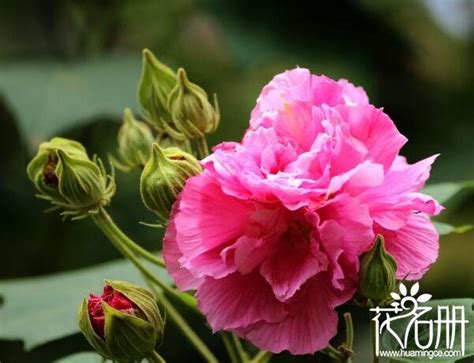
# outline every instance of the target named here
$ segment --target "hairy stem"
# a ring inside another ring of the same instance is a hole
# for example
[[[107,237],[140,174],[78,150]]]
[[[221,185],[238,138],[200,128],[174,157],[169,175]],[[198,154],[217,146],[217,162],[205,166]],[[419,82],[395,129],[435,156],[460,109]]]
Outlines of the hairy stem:
[[[109,239],[112,243],[126,258],[130,260],[146,279],[158,287],[165,292],[189,305],[189,301],[183,299],[180,293],[156,277],[140,260],[124,242],[124,237],[128,238],[118,227],[113,221],[103,207],[98,214],[91,216],[95,223]],[[196,349],[208,363],[216,363],[217,359],[215,357],[205,344],[187,323],[179,313],[167,299],[164,294],[160,294],[160,301],[166,309],[171,319],[175,322],[177,326],[193,345]]]
[[[166,363],[166,362],[163,357],[162,357],[155,351],[146,359],[151,363]]]

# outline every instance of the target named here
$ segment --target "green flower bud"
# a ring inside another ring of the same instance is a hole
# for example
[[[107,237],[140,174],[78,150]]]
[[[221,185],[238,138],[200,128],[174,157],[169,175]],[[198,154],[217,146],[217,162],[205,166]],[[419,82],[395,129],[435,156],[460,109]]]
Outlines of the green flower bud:
[[[151,146],[154,140],[153,134],[149,126],[145,123],[135,119],[131,110],[127,108],[124,111],[123,123],[118,133],[118,139],[119,153],[121,157],[121,163],[116,163],[117,166],[124,170],[130,170],[140,166],[144,166],[148,159],[151,151]]]
[[[397,265],[394,259],[386,250],[384,246],[384,236],[378,235],[372,248],[372,249],[362,255],[361,260],[360,279],[358,293],[364,297],[373,301],[381,301],[388,297],[391,292],[395,290],[396,286],[396,279],[395,274],[397,269]]]
[[[168,107],[170,111],[172,119],[177,130],[183,133],[187,137],[191,139],[196,138],[202,138],[205,134],[214,132],[217,128],[220,120],[219,110],[216,97],[214,95],[214,108],[210,103],[206,92],[199,86],[189,81],[184,70],[181,67],[177,72],[177,84],[170,94],[168,100]]]
[[[84,299],[78,310],[77,318],[80,329],[93,348],[104,358],[122,362],[141,360],[150,356],[154,351],[155,347],[162,337],[164,328],[164,323],[157,305],[153,296],[149,291],[134,285],[120,281],[105,281],[103,293],[98,295],[91,294],[88,299]]]
[[[191,152],[192,151],[190,141],[189,139],[176,139],[172,137],[172,136],[165,132],[160,132],[156,138],[155,142],[163,149],[164,149],[172,147],[178,148],[187,152]]]
[[[175,147],[162,149],[157,143],[153,144],[152,154],[142,173],[140,183],[140,187],[142,199],[146,207],[157,214],[161,221],[166,221],[172,206],[185,184],[187,179],[192,176],[199,174],[202,170],[198,160],[191,155]]]
[[[115,184],[112,177],[107,175],[104,167],[100,159],[90,160],[84,147],[78,142],[61,138],[55,138],[48,142],[42,143],[37,154],[28,165],[27,170],[28,175],[38,191],[38,197],[50,201],[53,206],[52,210],[63,209],[62,216],[71,216],[75,219],[82,218],[92,213],[97,213],[100,206],[107,205],[115,191]]]
[[[50,141],[41,143],[38,151],[36,155],[27,166],[27,173],[30,179],[34,184],[39,193],[37,197],[51,201],[56,201],[63,204],[66,200],[60,195],[57,187],[58,185],[58,179],[56,173],[56,169],[58,162],[57,150],[63,150],[74,155],[78,158],[88,159],[85,148],[78,142],[59,137],[55,137]]]
[[[167,104],[168,95],[176,84],[176,76],[173,70],[159,61],[149,49],[144,49],[143,53],[142,70],[141,77],[138,88],[138,99],[141,106],[145,112],[149,122],[159,129],[163,130],[170,122],[170,116]]]

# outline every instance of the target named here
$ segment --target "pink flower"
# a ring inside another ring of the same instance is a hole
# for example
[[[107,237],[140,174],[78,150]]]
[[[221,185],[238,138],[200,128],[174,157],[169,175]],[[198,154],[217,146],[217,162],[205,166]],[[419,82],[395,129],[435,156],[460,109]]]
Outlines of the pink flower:
[[[110,306],[124,313],[133,314],[138,310],[133,302],[125,296],[111,287],[112,286],[105,285],[102,295],[97,295],[91,294],[87,301],[88,310],[91,323],[94,330],[100,337],[104,338],[105,316],[102,304],[103,301]]]
[[[214,148],[214,153],[203,161],[204,172],[190,179],[174,206],[165,236],[163,253],[169,272],[181,290],[195,289],[200,308],[207,317],[213,331],[224,330],[235,332],[266,351],[277,352],[287,350],[294,354],[312,353],[326,347],[337,331],[337,314],[334,309],[352,298],[356,290],[360,255],[370,248],[377,233],[384,235],[388,250],[398,262],[397,277],[419,278],[438,257],[438,236],[426,214],[438,214],[442,208],[434,199],[420,193],[435,157],[410,165],[398,154],[406,139],[382,110],[370,105],[364,91],[344,80],[335,81],[323,76],[310,75],[309,70],[298,68],[278,75],[264,88],[251,115],[250,126],[241,143],[224,143]]]

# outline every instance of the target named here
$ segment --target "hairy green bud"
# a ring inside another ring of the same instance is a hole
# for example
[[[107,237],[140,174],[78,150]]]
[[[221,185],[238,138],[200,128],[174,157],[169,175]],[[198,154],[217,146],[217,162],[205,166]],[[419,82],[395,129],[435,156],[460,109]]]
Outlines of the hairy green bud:
[[[202,138],[205,134],[214,132],[218,128],[220,117],[217,99],[214,95],[214,106],[209,102],[207,94],[201,87],[189,81],[184,69],[180,68],[177,72],[177,84],[171,92],[168,99],[168,107],[170,111],[172,119],[177,130],[184,134],[188,138],[192,139],[197,138]]]
[[[174,147],[162,149],[157,143],[153,144],[152,154],[141,175],[140,186],[141,194],[143,202],[148,209],[155,212],[161,221],[165,221],[168,219],[170,210],[178,195],[180,193],[189,177],[199,174],[202,170],[198,160],[192,155]]]
[[[142,71],[138,89],[138,99],[141,106],[145,112],[148,121],[161,130],[165,129],[171,121],[167,103],[168,96],[171,91],[176,85],[176,76],[173,70],[159,61],[150,50],[144,48],[143,52]]]
[[[154,298],[152,294],[147,290],[129,283],[120,281],[105,281],[103,294],[99,295],[90,295],[89,299],[84,299],[78,310],[77,318],[80,329],[93,348],[104,358],[122,362],[141,360],[150,356],[153,352],[157,344],[162,338],[164,327],[164,322]]]
[[[363,254],[361,258],[360,279],[358,291],[360,295],[373,301],[381,301],[387,298],[391,292],[395,290],[396,286],[396,278],[395,276],[397,268],[396,262],[392,256],[385,249],[383,236],[378,235],[372,248],[367,252]]]
[[[95,158],[90,160],[84,147],[78,142],[62,138],[55,138],[50,141],[41,144],[37,154],[28,165],[27,172],[30,179],[34,184],[38,192],[37,196],[50,202],[53,206],[52,210],[60,209],[64,217],[71,216],[76,220],[98,212],[99,208],[110,203],[111,198],[115,192],[115,184],[112,176],[108,176],[100,159]]]
[[[119,130],[117,139],[118,143],[118,149],[121,160],[115,163],[118,167],[125,171],[131,170],[140,166],[144,166],[149,158],[151,150],[151,146],[154,140],[153,134],[149,126],[145,123],[134,118],[132,111],[128,108],[124,109],[123,123]]]

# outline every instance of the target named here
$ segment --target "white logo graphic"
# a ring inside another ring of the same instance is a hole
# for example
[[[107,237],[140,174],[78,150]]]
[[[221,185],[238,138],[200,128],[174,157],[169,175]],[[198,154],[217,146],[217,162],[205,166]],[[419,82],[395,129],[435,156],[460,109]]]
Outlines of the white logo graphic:
[[[419,291],[419,283],[414,283],[409,292],[404,283],[399,284],[399,293],[392,292],[391,295],[394,300],[389,307],[377,307],[369,309],[376,314],[372,319],[375,325],[375,343],[376,355],[392,357],[401,356],[405,357],[426,356],[430,358],[444,356],[444,357],[463,356],[465,347],[465,330],[468,322],[465,318],[464,306],[450,305],[438,305],[436,319],[423,319],[423,316],[435,308],[428,306],[422,306],[433,297],[429,294],[422,294],[416,297]],[[383,333],[389,334],[395,339],[399,347],[399,351],[388,351],[380,350],[380,338]],[[403,333],[394,331],[392,323],[403,320],[406,329]],[[419,350],[408,350],[408,344],[411,339]],[[456,339],[460,339],[460,350],[453,350]]]

